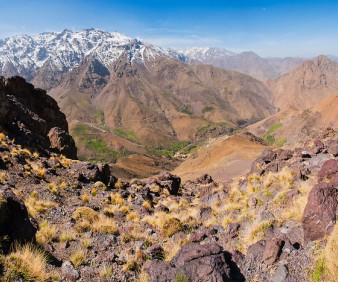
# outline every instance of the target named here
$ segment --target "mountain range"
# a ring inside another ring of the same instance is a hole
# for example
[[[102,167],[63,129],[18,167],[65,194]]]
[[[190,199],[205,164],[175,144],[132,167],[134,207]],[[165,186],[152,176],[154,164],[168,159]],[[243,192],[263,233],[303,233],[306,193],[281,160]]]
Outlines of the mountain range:
[[[49,95],[56,99],[62,111],[66,114],[71,133],[74,137],[79,149],[79,156],[100,159],[114,159],[121,154],[127,155],[132,152],[141,153],[165,153],[169,150],[176,150],[192,142],[196,142],[229,133],[262,120],[262,122],[251,126],[253,132],[261,136],[269,136],[269,128],[290,119],[292,109],[300,113],[338,92],[336,76],[337,64],[323,55],[310,61],[302,58],[262,58],[253,52],[244,52],[239,54],[220,48],[190,48],[183,50],[166,49],[152,45],[116,32],[106,32],[96,29],[89,29],[76,32],[67,29],[61,32],[48,32],[33,36],[21,35],[8,38],[0,41],[0,74],[4,76],[20,75],[36,86],[48,90]],[[282,135],[274,141],[286,139]],[[281,132],[287,133],[279,128],[274,134]]]

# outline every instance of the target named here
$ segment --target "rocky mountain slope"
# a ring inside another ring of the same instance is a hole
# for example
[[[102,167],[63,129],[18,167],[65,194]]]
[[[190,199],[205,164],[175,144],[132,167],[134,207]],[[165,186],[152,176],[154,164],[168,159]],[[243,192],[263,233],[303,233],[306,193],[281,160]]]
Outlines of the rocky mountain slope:
[[[220,185],[207,175],[182,183],[180,178],[167,172],[142,180],[131,180],[117,179],[107,164],[94,164],[68,159],[57,154],[45,152],[43,156],[38,155],[34,147],[19,146],[2,133],[0,137],[1,144],[0,173],[0,201],[1,275],[5,281],[199,281],[334,281],[338,267],[336,263],[338,232],[336,223],[338,172],[338,133],[330,128],[306,147],[289,150],[266,150],[253,162],[251,170],[247,175],[233,179],[225,179]]]
[[[284,74],[289,72],[301,64],[305,60],[301,58],[263,58],[252,52],[235,53],[222,48],[198,47],[192,47],[181,51],[185,57],[183,57],[184,61],[194,64],[208,64],[228,70],[235,70],[249,75],[259,80],[264,81],[271,79],[275,79]]]

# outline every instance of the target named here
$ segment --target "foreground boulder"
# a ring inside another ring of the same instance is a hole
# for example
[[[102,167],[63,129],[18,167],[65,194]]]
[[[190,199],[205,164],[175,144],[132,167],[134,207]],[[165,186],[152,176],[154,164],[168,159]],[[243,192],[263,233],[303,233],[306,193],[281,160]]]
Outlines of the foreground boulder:
[[[205,282],[214,281],[212,282],[234,281],[231,277],[231,271],[230,262],[220,246],[216,244],[209,244],[201,245],[197,243],[189,243],[184,245],[171,262],[149,262],[145,265],[145,269],[149,275],[149,282],[155,282],[184,281]]]
[[[6,186],[1,186],[0,189],[0,236],[6,236],[10,239],[6,242],[8,246],[13,242],[35,242],[35,235],[37,231],[37,224],[34,220],[29,217],[27,209],[24,203],[13,193],[11,189]]]
[[[17,76],[7,79],[0,76],[0,128],[5,129],[11,138],[15,138],[16,143],[34,147],[40,151],[49,150],[52,142],[52,147],[57,151],[65,155],[70,158],[76,158],[76,149],[75,144],[72,138],[68,133],[68,124],[65,116],[60,110],[56,102],[52,97],[48,96],[44,90],[34,88],[32,84],[27,83],[23,78]],[[52,128],[58,128],[58,132],[54,132],[51,141],[48,134]]]
[[[337,195],[336,188],[332,184],[323,182],[314,186],[310,192],[308,197],[308,201],[303,214],[302,221],[302,225],[304,232],[304,240],[305,242],[317,240],[323,238],[327,234],[331,232],[334,226],[336,219],[337,200],[336,199]]]

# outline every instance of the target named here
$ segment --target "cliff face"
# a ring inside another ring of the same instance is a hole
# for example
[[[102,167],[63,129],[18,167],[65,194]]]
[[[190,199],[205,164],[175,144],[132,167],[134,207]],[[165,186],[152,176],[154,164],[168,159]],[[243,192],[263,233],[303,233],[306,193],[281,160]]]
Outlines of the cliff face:
[[[9,78],[0,77],[0,127],[7,132],[10,137],[15,139],[17,143],[34,147],[40,151],[49,150],[56,151],[65,155],[70,158],[77,158],[77,152],[74,141],[68,133],[68,124],[65,116],[60,110],[55,100],[46,94],[46,91],[34,88],[32,84],[27,83],[23,78],[17,76]],[[51,139],[49,136],[53,136]]]

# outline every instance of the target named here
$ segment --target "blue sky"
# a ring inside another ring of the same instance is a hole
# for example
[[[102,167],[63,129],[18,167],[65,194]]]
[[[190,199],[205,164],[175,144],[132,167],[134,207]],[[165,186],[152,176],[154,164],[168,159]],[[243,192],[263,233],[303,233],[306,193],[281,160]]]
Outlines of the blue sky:
[[[321,54],[338,55],[338,1],[312,1],[272,0],[268,1],[238,0],[230,1],[226,0],[192,1],[188,0],[154,1],[124,0],[117,1],[99,0],[92,1],[66,0],[43,1],[37,0],[0,0],[0,39],[17,34],[34,34],[46,31],[60,31],[66,28],[74,30],[79,30],[85,28],[98,28],[108,31],[118,31],[126,34],[163,47],[183,48],[193,46],[207,46],[222,47],[237,52],[252,50],[262,56],[302,56],[309,57]]]

